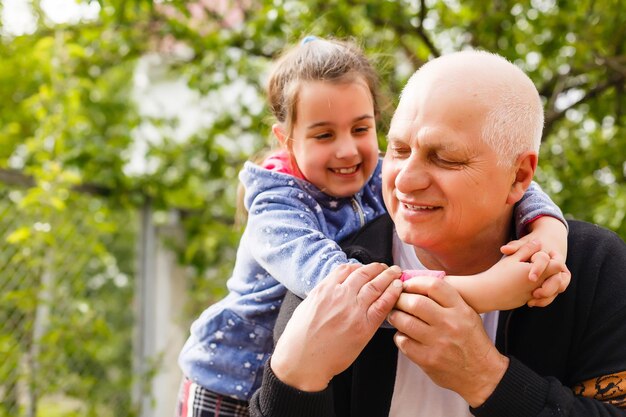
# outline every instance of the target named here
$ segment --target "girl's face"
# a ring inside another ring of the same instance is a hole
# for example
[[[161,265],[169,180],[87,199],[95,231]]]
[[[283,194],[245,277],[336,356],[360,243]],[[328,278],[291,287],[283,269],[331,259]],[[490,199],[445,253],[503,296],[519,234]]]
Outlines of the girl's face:
[[[377,141],[373,100],[369,89],[365,83],[359,80],[351,83],[333,83],[320,81],[304,83],[299,90],[296,111],[297,118],[294,124],[289,148],[300,171],[305,178],[327,194],[336,197],[349,197],[358,192],[368,181],[377,165],[379,151]]]

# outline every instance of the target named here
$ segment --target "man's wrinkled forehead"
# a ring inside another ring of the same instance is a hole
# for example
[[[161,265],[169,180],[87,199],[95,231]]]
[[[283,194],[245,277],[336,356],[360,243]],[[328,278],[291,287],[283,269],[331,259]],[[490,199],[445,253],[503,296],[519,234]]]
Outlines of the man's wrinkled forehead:
[[[399,102],[394,117],[405,118],[409,118],[414,117],[418,110],[427,103],[432,104],[432,101],[440,97],[445,97],[447,94],[456,93],[463,88],[456,77],[445,76],[445,74],[427,68],[416,72],[408,81],[401,93]]]
[[[404,119],[397,119],[391,126],[387,138],[388,145],[397,146],[408,146],[413,148],[440,149],[453,152],[467,152],[468,145],[458,133],[449,129],[445,126],[429,126],[421,125],[414,120]]]
[[[409,140],[412,132],[416,132],[419,127],[421,114],[424,110],[424,106],[434,106],[439,104],[438,94],[434,92],[433,85],[421,82],[420,77],[413,77],[408,83],[402,93],[400,100],[392,118],[388,135],[389,139],[398,139],[402,138]]]
[[[417,122],[415,118],[403,117],[394,117],[390,125],[389,131],[387,137],[389,141],[402,141],[400,140],[408,141],[411,139],[411,135],[417,131],[418,126]]]
[[[419,96],[417,89],[417,85],[414,83],[409,83],[403,92],[400,101],[392,118],[389,131],[389,136],[399,135],[402,132],[406,132],[407,129],[411,129],[417,127],[417,120],[420,109],[422,105],[422,101]]]

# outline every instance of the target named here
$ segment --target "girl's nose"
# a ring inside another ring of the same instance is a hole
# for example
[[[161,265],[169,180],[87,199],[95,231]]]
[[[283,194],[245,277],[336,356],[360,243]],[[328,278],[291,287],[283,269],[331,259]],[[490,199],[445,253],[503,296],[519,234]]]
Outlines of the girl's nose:
[[[337,140],[336,157],[339,159],[343,159],[353,157],[358,155],[358,148],[355,139],[350,136],[352,135],[345,135]]]

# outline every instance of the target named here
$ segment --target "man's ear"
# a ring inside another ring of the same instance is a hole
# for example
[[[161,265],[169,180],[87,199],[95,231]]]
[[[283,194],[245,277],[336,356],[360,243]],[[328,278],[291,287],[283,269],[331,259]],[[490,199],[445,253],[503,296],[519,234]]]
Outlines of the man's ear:
[[[284,130],[282,125],[277,123],[272,125],[272,131],[274,135],[279,142],[283,147],[288,148],[287,143],[288,137]]]
[[[515,170],[513,182],[507,199],[507,204],[515,204],[521,199],[532,181],[537,166],[538,156],[536,152],[532,151],[527,151],[518,157],[515,166]]]

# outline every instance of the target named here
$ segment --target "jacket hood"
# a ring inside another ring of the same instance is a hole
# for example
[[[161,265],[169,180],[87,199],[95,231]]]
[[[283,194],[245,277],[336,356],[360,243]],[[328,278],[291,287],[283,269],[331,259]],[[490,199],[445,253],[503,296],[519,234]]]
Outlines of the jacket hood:
[[[286,193],[304,191],[319,203],[323,207],[331,209],[340,205],[352,197],[339,198],[333,197],[325,193],[309,182],[284,173],[269,170],[248,161],[240,173],[239,178],[245,188],[244,206],[248,209],[254,200],[260,193],[270,191],[272,188],[281,193],[285,193],[285,187],[292,190]],[[373,178],[381,175],[381,164],[380,161],[368,182],[371,182]],[[355,196],[359,200],[363,192],[361,189]]]

